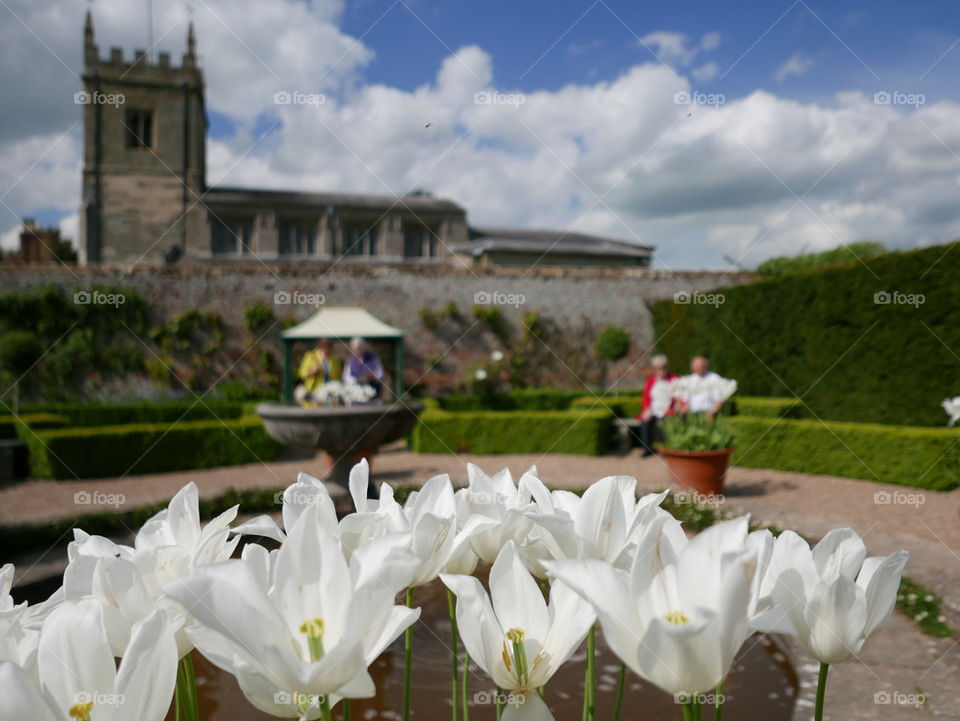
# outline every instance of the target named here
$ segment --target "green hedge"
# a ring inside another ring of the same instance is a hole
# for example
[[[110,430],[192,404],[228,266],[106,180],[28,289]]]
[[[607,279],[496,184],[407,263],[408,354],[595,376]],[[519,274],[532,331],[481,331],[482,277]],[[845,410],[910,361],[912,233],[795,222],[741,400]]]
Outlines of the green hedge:
[[[801,401],[793,398],[775,398],[736,396],[731,399],[731,414],[738,415],[765,418],[801,418],[807,416]]]
[[[960,430],[805,420],[789,420],[735,416],[728,419],[735,431],[737,449],[731,459],[733,465],[849,477],[935,490],[948,490],[960,486]]]
[[[547,389],[523,389],[503,393],[483,395],[475,394],[454,394],[437,398],[441,406],[446,411],[480,411],[484,410],[507,411],[556,411],[568,409],[574,400],[585,395],[585,391],[576,391],[546,388]]]
[[[96,403],[54,403],[32,404],[23,409],[26,414],[54,414],[68,417],[71,426],[82,427],[153,423],[171,423],[179,421],[226,420],[241,418],[245,411],[245,404],[241,402],[220,401],[203,399],[183,401]]]
[[[423,411],[411,436],[411,447],[417,453],[441,453],[458,452],[482,454],[523,453],[560,453],[596,456],[606,452],[610,447],[612,415],[606,409],[590,411],[489,411],[455,412],[428,409]]]
[[[183,422],[173,425],[168,423],[41,430],[26,438],[30,454],[31,476],[39,478],[63,479],[110,477],[206,468],[274,460],[281,446],[267,436],[259,417],[245,417],[236,420]]]
[[[658,350],[668,355],[676,366],[685,365],[693,355],[705,354],[718,374],[738,380],[741,393],[751,396],[800,395],[817,417],[834,420],[943,427],[948,420],[939,403],[960,393],[955,383],[960,336],[960,249],[953,246],[938,246],[910,252],[892,253],[870,258],[864,264],[851,257],[849,264],[723,289],[724,302],[718,306],[697,303],[681,304],[666,299],[652,305]],[[888,302],[896,292],[902,302],[911,294],[924,294],[923,303]]]
[[[35,413],[33,414],[22,414],[18,416],[10,415],[0,416],[0,439],[26,438],[29,434],[25,426],[35,430],[64,427],[69,423],[68,417],[47,413]]]
[[[570,409],[588,409],[592,407],[596,409],[609,409],[619,418],[634,418],[640,414],[642,407],[642,396],[634,395],[606,395],[598,394],[598,396],[584,396],[575,400],[571,404]]]

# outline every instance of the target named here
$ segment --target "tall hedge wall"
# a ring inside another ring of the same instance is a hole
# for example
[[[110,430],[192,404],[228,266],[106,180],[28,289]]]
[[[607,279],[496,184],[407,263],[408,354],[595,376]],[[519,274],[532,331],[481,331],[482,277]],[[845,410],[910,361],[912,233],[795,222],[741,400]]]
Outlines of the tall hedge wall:
[[[752,396],[800,396],[816,416],[825,419],[907,425],[943,426],[947,419],[939,404],[944,398],[960,394],[960,248],[954,244],[915,251],[892,253],[820,271],[813,271],[721,290],[725,302],[715,305],[661,301],[652,306],[658,346],[677,367],[685,366],[691,356],[704,353],[718,373],[738,380],[740,393]],[[874,302],[877,293],[921,294],[924,302],[918,305]]]

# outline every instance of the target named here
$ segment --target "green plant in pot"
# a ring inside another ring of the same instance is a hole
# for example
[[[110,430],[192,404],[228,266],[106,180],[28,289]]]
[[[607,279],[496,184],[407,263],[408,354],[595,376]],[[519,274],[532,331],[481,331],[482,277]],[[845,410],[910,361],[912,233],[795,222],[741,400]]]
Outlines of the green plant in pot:
[[[703,412],[686,412],[665,417],[661,422],[665,440],[659,449],[668,469],[671,481],[674,485],[710,496],[722,495],[726,472],[735,442],[734,433],[722,417],[718,418]],[[716,377],[712,379],[698,377],[694,375],[676,379],[665,384],[663,389],[656,392],[667,394],[676,402],[676,407],[685,409],[693,395],[707,393],[712,404],[719,406],[736,390],[736,382]]]

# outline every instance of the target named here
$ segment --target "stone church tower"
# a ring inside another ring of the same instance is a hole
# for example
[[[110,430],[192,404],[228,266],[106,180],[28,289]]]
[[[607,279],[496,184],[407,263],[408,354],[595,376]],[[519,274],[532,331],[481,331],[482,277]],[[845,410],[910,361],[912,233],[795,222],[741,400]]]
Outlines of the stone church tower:
[[[84,91],[76,95],[76,102],[83,105],[84,153],[80,254],[81,263],[122,262],[160,263],[174,261],[187,250],[188,239],[201,237],[205,229],[205,211],[200,200],[205,188],[205,138],[204,77],[197,60],[193,24],[188,29],[187,49],[179,66],[172,65],[169,53],[160,52],[153,64],[144,50],[136,50],[132,59],[124,59],[122,48],[111,48],[109,58],[101,58],[94,37],[93,20],[88,10],[84,30]]]

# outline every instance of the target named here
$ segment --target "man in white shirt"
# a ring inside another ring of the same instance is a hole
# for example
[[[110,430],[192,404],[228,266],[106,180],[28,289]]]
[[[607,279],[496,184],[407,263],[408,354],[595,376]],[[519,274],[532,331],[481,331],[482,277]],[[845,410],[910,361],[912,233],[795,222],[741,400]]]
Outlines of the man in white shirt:
[[[724,403],[725,398],[719,389],[711,389],[693,393],[688,397],[682,405],[682,409],[686,412],[695,413],[705,413],[711,421]],[[709,362],[704,356],[697,356],[691,360],[691,368],[692,374],[706,381],[719,381],[723,378],[716,373],[709,370]]]

